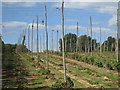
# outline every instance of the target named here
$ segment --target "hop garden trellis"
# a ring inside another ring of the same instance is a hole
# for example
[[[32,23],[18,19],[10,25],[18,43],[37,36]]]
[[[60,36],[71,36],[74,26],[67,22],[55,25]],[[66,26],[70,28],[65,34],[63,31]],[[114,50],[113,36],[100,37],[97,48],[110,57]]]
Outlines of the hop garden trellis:
[[[61,9],[62,19],[62,48],[63,60],[64,76],[64,82],[66,82],[66,70],[65,55],[65,49],[66,51],[65,46],[65,42],[66,40],[64,38],[64,2],[62,2],[62,9],[61,7],[62,11]],[[44,21],[45,25],[45,27],[46,35],[45,33],[46,37],[46,51],[45,49],[46,57],[46,68],[47,70],[49,69],[48,65],[49,67],[49,62],[48,58],[49,60],[48,55],[49,51],[48,46],[48,38],[47,23],[47,8],[45,4],[45,23]],[[92,23],[92,18],[94,17],[90,16],[90,34],[91,38],[90,42],[88,39],[88,43],[90,43],[88,47],[89,47],[88,50],[88,52],[90,52],[92,57],[93,53],[94,52],[92,46],[93,48],[93,42],[92,38],[93,34],[92,30],[93,28],[92,29],[93,24]],[[28,50],[23,50],[26,51],[33,53],[33,46],[34,48],[33,41],[33,36],[34,38],[33,33],[33,29],[35,26],[34,27],[34,23],[33,21],[32,28],[32,36],[31,45],[30,44],[30,38],[29,34],[30,36],[29,27],[28,25]],[[120,36],[119,33],[119,20],[117,17],[117,23],[118,21],[117,25],[117,29],[118,27],[117,32],[116,47],[116,52],[117,62],[119,59],[119,54],[118,56],[119,51],[118,44],[118,40]],[[37,40],[36,45],[37,45],[36,48],[38,60],[39,62],[39,50],[38,46],[40,45],[39,43],[42,43],[40,42],[38,43],[39,40],[38,37],[39,39],[38,31],[39,27],[38,26],[39,25],[38,20],[38,15],[37,17],[37,21],[36,19],[37,24],[37,30],[36,28],[37,32],[36,36],[37,36],[36,42]],[[21,35],[20,36],[18,43],[18,46],[16,50],[17,52],[18,50],[18,49],[21,43],[22,43],[22,47],[23,46],[25,45],[26,35],[25,33]],[[97,46],[101,49],[99,50],[101,55],[102,52],[101,43],[101,32],[102,34],[101,29],[100,27],[100,45]],[[72,51],[80,52],[77,50],[78,46],[78,39],[77,41],[75,50]],[[77,21],[77,29],[76,27],[77,31],[77,40],[78,38],[78,28],[79,26]],[[57,30],[57,45],[58,43],[58,28]],[[108,49],[108,45],[106,45],[106,43],[103,44],[107,46]],[[58,44],[57,46],[57,51],[58,49]],[[54,50],[52,47],[52,51],[54,51]],[[30,46],[31,46],[31,50],[30,51]],[[119,10],[118,8],[118,12],[119,14]],[[71,41],[70,46],[72,43]],[[53,40],[52,41],[53,43]],[[105,49],[105,46],[104,47]],[[85,50],[86,52],[86,49]]]

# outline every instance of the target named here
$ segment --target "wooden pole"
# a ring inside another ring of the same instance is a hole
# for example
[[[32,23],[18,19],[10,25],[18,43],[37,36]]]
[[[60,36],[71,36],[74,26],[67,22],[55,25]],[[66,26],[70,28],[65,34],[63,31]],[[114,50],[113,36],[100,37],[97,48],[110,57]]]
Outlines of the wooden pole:
[[[67,38],[65,38],[65,52],[67,52]]]
[[[104,33],[104,53],[106,51],[105,48],[105,30]]]
[[[34,22],[33,20],[32,27],[32,40],[31,38],[32,42],[31,40],[31,45],[32,55],[32,59],[33,57],[33,36],[34,30],[33,32],[34,26]]]
[[[42,40],[40,35],[40,52],[42,52]]]
[[[30,50],[30,26],[28,26],[28,53]]]
[[[71,50],[70,51],[72,52],[72,37],[70,37],[70,48]],[[71,34],[71,36],[72,36],[72,35]]]
[[[54,51],[54,47],[53,38],[53,34],[54,30],[52,30],[52,51]]]
[[[37,46],[37,59],[39,59],[39,50],[38,45],[39,47],[38,42],[38,15],[37,18],[37,44],[36,42]],[[39,60],[38,61],[39,63]]]
[[[91,57],[92,55],[92,17],[90,15],[90,22],[91,34]]]
[[[96,49],[96,45],[95,36],[96,36],[94,32],[94,52]]]
[[[44,53],[45,47],[45,42],[44,41],[45,41],[44,37],[45,37],[43,33],[43,51]]]
[[[109,51],[108,40],[107,38],[107,53]]]
[[[77,37],[76,48],[76,54],[78,50],[78,21],[77,24]]]
[[[101,44],[101,26],[100,28],[100,56],[102,51]]]
[[[26,44],[26,42],[25,44],[26,40],[26,28],[24,31],[24,37],[25,41],[24,41],[24,46],[27,47]],[[26,51],[27,50],[23,51],[26,52]]]
[[[62,3],[62,47],[63,57],[63,61],[64,73],[64,81],[66,84],[66,63],[65,58],[64,47],[65,49],[64,44],[64,0]]]
[[[88,41],[87,45],[88,49],[88,54],[90,50],[89,40],[87,36],[87,43]],[[87,27],[87,32],[89,35],[89,31]]]
[[[58,26],[57,28],[57,51],[59,51],[58,48],[58,42],[59,44],[58,39]]]
[[[48,71],[48,65],[49,67],[48,60],[48,37],[47,24],[47,15],[46,4],[45,6],[45,23],[46,35],[46,68]]]
[[[119,59],[119,50],[118,45],[119,43],[118,44],[119,36],[118,34],[119,30],[118,26],[119,24],[119,18],[118,17],[119,9],[117,9],[117,33],[116,46],[116,58],[118,63]],[[119,6],[118,5],[118,7],[119,7]]]

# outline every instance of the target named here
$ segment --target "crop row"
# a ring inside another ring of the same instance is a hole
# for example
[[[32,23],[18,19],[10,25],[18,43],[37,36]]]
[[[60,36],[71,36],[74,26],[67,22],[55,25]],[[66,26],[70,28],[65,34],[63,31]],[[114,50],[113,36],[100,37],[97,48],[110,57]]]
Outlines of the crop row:
[[[79,55],[81,54],[75,53],[65,53],[65,57],[77,60],[77,61],[81,61],[92,65],[97,65],[95,66],[106,68],[110,70],[118,70],[119,72],[120,68],[120,62],[118,62],[114,60],[108,60],[104,59],[103,61],[103,57],[101,60],[99,57],[99,59],[93,56]],[[57,52],[53,52],[51,53],[56,55],[62,56],[62,52],[59,52],[55,51]],[[48,52],[50,53],[52,52]]]

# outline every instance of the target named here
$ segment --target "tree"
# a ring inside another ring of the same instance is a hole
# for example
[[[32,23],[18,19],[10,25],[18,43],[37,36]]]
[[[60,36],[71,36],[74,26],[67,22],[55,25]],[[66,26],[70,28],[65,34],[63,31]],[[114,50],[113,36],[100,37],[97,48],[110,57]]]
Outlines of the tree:
[[[80,52],[84,52],[85,50],[85,45],[87,40],[87,36],[85,35],[81,35],[83,36],[78,37],[78,51]],[[92,38],[88,39],[88,40],[92,40],[90,39]],[[87,46],[86,47],[87,49]]]
[[[78,51],[80,52],[84,52],[89,50],[90,51],[91,51],[90,47],[91,49],[91,44],[90,40],[91,42],[91,37],[86,35],[81,35],[83,36],[79,36],[78,39]],[[96,49],[97,48],[97,44],[99,43],[96,43],[96,39],[92,39],[92,42],[95,42],[93,43],[92,44],[92,51]],[[88,44],[88,42],[89,42],[89,43]]]
[[[115,38],[111,36],[109,36],[107,40],[103,42],[102,47],[103,48],[105,43],[106,47],[105,48],[109,47],[108,48],[108,51],[115,51]]]
[[[66,40],[66,46],[65,51],[68,52],[74,52],[76,49],[76,44],[77,38],[76,34],[68,33],[70,34],[66,34],[64,37],[65,42]],[[60,51],[62,51],[62,40],[61,38],[59,42],[60,44]]]

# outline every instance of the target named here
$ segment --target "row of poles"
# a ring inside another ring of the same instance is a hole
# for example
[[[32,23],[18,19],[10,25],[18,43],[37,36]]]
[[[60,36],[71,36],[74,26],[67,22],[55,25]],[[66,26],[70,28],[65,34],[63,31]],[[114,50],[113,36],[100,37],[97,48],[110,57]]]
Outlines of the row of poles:
[[[67,82],[67,79],[66,79],[66,60],[65,60],[65,44],[64,43],[65,43],[65,40],[64,40],[64,1],[62,2],[62,53],[63,53],[64,82],[66,83]],[[48,30],[47,30],[47,9],[46,9],[46,4],[44,9],[45,9],[45,12],[44,15],[45,15],[45,31],[46,31],[46,51],[45,52],[46,52],[46,70],[48,70],[49,69],[49,63],[48,63]],[[37,49],[36,50],[37,50],[37,58],[39,63],[39,45],[38,45],[38,16],[37,16],[37,35],[36,36],[37,38],[36,40],[37,40],[36,44],[37,44],[36,47]],[[91,36],[91,48],[90,48],[91,49],[91,55],[93,55],[93,52],[92,52],[92,44],[94,43],[92,42],[92,37],[93,35],[92,35],[92,17],[90,16],[90,33],[91,33],[90,37]],[[31,51],[32,51],[32,57],[33,57],[33,36],[34,34],[33,33],[34,30],[33,30],[34,29],[34,20],[32,24],[32,39],[31,39]],[[117,56],[117,62],[119,58],[119,55],[118,55],[118,28],[117,28],[117,39],[116,39],[116,45],[117,45],[117,47],[116,47],[116,56]],[[30,26],[28,27],[28,49],[30,49],[30,39],[29,39],[30,37],[29,35],[30,35],[30,31],[29,30],[30,29]],[[77,22],[77,43],[76,43],[76,47],[77,47],[76,49],[76,52],[79,52],[77,51],[77,48],[78,48],[78,22]],[[101,27],[100,27],[100,55],[102,51],[102,49],[101,49]],[[58,28],[57,28],[57,50],[58,50]],[[54,30],[52,30],[52,50],[53,50],[53,32],[54,32]],[[117,18],[117,22],[118,22],[118,18]],[[117,23],[117,27],[118,27],[118,23]],[[117,13],[118,13],[118,10],[117,10]],[[117,14],[117,17],[118,17],[118,14]],[[26,32],[26,31],[25,31]],[[41,41],[41,40],[40,41]],[[40,43],[41,43],[41,42]]]

